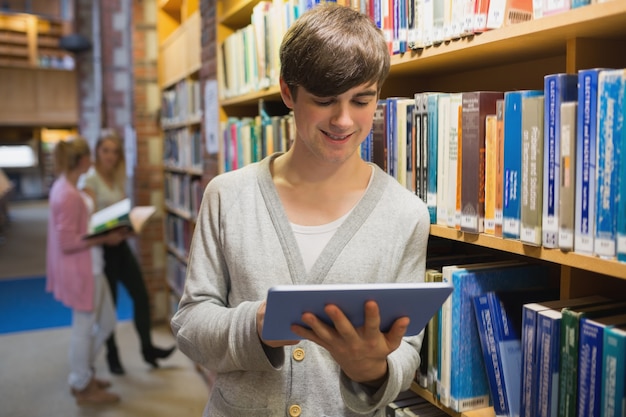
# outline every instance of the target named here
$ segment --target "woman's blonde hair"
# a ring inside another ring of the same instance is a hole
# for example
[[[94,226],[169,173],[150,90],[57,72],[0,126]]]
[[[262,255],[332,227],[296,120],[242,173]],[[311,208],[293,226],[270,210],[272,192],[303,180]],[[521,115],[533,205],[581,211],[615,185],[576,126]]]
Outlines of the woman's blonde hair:
[[[57,174],[65,174],[77,168],[82,157],[89,155],[91,151],[87,140],[81,136],[73,136],[58,142],[55,146],[54,152],[55,164],[55,170]]]
[[[114,183],[123,190],[125,189],[126,177],[126,166],[123,141],[119,135],[113,131],[107,130],[102,133],[96,144],[95,151],[95,167],[97,171],[100,166],[101,162],[99,159],[99,150],[105,141],[111,141],[117,147],[118,159],[116,166],[114,168]]]

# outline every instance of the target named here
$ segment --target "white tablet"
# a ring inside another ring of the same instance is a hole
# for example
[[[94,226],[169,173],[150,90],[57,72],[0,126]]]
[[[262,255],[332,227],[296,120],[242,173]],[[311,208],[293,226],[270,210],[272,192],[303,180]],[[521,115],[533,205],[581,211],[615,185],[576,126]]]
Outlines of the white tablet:
[[[369,300],[374,300],[378,303],[381,316],[381,331],[387,332],[396,319],[406,316],[410,317],[410,324],[406,332],[407,336],[418,334],[435,314],[453,290],[452,284],[442,283],[417,283],[330,284],[326,285],[286,285],[271,287],[268,292],[262,337],[266,340],[296,340],[301,338],[289,330],[292,324],[304,325],[301,320],[302,313],[312,312],[319,318],[329,324],[333,324],[323,310],[326,304],[336,304],[357,328],[364,324],[364,303]]]

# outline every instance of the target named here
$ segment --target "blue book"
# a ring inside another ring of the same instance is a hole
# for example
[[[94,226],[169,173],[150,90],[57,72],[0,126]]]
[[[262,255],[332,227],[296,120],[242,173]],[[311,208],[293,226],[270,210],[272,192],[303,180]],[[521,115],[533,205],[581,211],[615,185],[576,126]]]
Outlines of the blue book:
[[[597,296],[591,296],[565,300],[557,300],[546,302],[536,302],[524,304],[522,310],[522,329],[521,333],[522,367],[520,413],[520,417],[534,417],[536,414],[535,409],[537,394],[536,388],[538,376],[538,353],[537,349],[538,317],[539,312],[551,309],[561,309],[565,307],[570,307],[597,304],[606,301],[607,297]]]
[[[427,111],[426,113],[428,121],[427,139],[427,187],[426,191],[427,201],[427,207],[429,212],[431,225],[436,223],[437,208],[437,204],[438,156],[438,93],[433,93],[428,95],[427,100]]]
[[[485,367],[486,374],[491,395],[495,415],[499,417],[509,416],[509,410],[507,396],[504,385],[504,379],[502,371],[502,361],[496,350],[496,342],[494,332],[494,321],[497,319],[492,315],[487,294],[482,294],[473,298],[474,310]]]
[[[581,318],[579,334],[578,380],[577,387],[577,404],[576,408],[578,417],[600,417],[602,392],[602,364],[604,337],[604,330],[615,325],[622,325],[626,324],[626,314],[619,315],[597,318],[591,318],[585,317]]]
[[[520,417],[520,412],[522,369],[522,354],[521,343],[522,313],[523,305],[532,302],[542,302],[558,298],[559,290],[548,288],[528,288],[519,290],[503,291],[494,291],[487,293],[488,302],[494,321],[495,349],[501,363],[503,377],[502,381],[509,417]]]
[[[559,73],[546,75],[544,79],[544,142],[543,165],[543,204],[542,227],[542,246],[550,248],[558,248],[559,223],[558,216],[559,212],[560,168],[561,104],[567,101],[575,101],[577,97],[577,86],[578,76],[574,74]]]
[[[617,199],[618,201],[616,209],[617,217],[616,231],[617,235],[617,247],[616,249],[618,261],[626,262],[626,128],[622,129],[621,143],[619,151],[619,183],[617,186]]]
[[[538,354],[538,377],[535,385],[536,395],[536,405],[535,416],[540,417],[556,417],[558,410],[558,390],[560,358],[560,330],[562,314],[560,310],[555,310],[551,309],[538,312],[536,346],[536,350]]]
[[[591,0],[572,0],[571,3],[571,9],[577,8],[580,7],[591,4]]]
[[[603,416],[625,416],[626,410],[626,326],[607,328],[604,333],[604,343],[602,363],[603,367],[602,378],[602,410],[601,412]]]
[[[578,98],[576,164],[576,172],[574,251],[587,254],[593,254],[593,246],[595,215],[596,163],[597,119],[598,75],[604,68],[596,68],[578,71]]]
[[[459,266],[445,266],[442,271],[444,282],[452,283],[455,291],[444,303],[441,310],[441,368],[439,389],[440,401],[455,411],[461,412],[488,406],[490,401],[489,389],[473,307],[473,297],[492,291],[510,289],[534,287],[545,285],[548,271],[544,265],[528,264],[512,261],[497,262]]]
[[[617,204],[619,180],[619,156],[622,133],[623,119],[624,87],[626,76],[626,69],[602,71],[599,75],[598,84],[598,122],[597,149],[596,206],[594,246],[594,253],[601,257],[612,258],[616,256],[617,225]]]
[[[521,194],[521,166],[522,134],[522,97],[534,96],[543,94],[543,90],[524,90],[520,91],[509,91],[504,93],[504,143],[503,190],[503,238],[520,239]]]

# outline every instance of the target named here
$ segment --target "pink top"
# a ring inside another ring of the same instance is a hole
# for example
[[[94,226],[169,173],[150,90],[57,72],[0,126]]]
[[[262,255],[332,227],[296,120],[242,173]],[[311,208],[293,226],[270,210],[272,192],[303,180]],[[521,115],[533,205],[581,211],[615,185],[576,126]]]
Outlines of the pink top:
[[[92,257],[90,247],[82,237],[86,234],[89,218],[89,212],[79,190],[64,177],[60,176],[54,183],[50,191],[49,202],[50,213],[48,225],[47,256],[47,277],[46,290],[53,293],[54,298],[70,308],[88,312],[93,310],[94,278],[92,267]]]

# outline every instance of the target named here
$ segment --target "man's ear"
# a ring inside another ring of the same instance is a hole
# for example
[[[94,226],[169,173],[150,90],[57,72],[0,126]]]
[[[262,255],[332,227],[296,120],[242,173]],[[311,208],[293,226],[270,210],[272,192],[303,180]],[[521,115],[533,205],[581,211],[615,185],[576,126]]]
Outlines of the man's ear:
[[[281,76],[279,80],[280,92],[283,101],[287,108],[292,109],[293,109],[293,104],[294,102],[293,97],[289,88],[287,84],[283,79]]]

